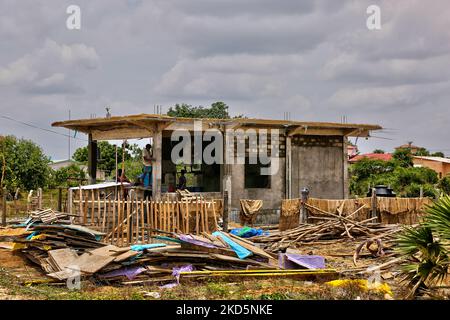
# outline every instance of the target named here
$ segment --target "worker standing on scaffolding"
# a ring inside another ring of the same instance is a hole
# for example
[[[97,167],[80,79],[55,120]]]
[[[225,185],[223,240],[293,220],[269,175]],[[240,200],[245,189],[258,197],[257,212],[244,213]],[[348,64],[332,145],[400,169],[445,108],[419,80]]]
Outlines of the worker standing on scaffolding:
[[[152,163],[154,159],[153,157],[153,153],[151,144],[147,144],[143,150],[142,156],[144,168],[143,169],[143,174],[142,181],[144,185],[145,188],[151,188],[152,186]]]

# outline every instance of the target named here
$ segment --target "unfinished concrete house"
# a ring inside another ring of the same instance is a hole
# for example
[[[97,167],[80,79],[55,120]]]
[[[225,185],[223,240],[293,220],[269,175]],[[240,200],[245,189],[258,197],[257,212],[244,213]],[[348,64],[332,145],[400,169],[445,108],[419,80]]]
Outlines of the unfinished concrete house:
[[[238,143],[244,143],[244,163],[238,161],[217,163],[207,163],[203,161],[183,166],[191,176],[189,188],[192,192],[219,197],[226,191],[230,209],[239,209],[240,199],[256,199],[263,200],[263,209],[271,210],[279,209],[282,199],[300,197],[300,190],[305,187],[309,188],[310,196],[317,198],[340,199],[348,197],[347,137],[369,137],[371,131],[381,129],[379,125],[318,122],[305,122],[285,120],[250,119],[202,119],[180,118],[151,114],[136,115],[64,121],[53,123],[54,127],[62,127],[87,134],[89,138],[89,175],[92,183],[95,183],[97,164],[97,141],[104,140],[147,139],[152,143],[154,157],[152,195],[156,199],[173,192],[173,185],[179,177],[180,165],[171,158],[172,152],[178,141],[174,141],[174,132],[188,132],[192,139],[189,155],[182,155],[194,160],[196,152],[204,153],[213,139],[205,139],[206,133],[212,130],[221,134],[222,138],[214,138],[214,141],[222,140],[224,159],[239,152]],[[249,157],[252,149],[269,151],[270,163],[249,163]],[[278,168],[274,174],[261,174],[262,168],[271,166],[276,156]],[[256,145],[252,145],[248,132],[257,133]],[[279,143],[277,151],[272,154],[271,143],[276,139]],[[243,136],[233,134],[239,131]],[[261,134],[266,134],[266,138],[261,138]]]

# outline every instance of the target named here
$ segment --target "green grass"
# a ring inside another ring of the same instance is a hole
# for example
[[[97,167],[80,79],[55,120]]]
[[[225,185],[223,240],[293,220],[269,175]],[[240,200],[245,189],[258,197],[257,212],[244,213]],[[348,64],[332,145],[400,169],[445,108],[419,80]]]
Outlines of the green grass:
[[[310,284],[301,281],[290,279],[244,280],[229,283],[223,280],[212,279],[204,282],[187,282],[170,289],[162,289],[156,285],[146,286],[106,286],[98,285],[86,280],[81,283],[81,290],[70,290],[63,284],[36,284],[28,286],[24,285],[21,280],[4,268],[0,268],[0,289],[6,289],[11,298],[22,299],[63,300],[151,300],[156,299],[145,294],[151,292],[157,292],[161,295],[159,300],[184,300],[188,299],[199,300],[214,300],[223,299],[232,300],[236,299],[253,300],[306,300],[329,299],[355,299],[359,297],[363,299],[383,299],[382,296],[364,292],[354,285],[343,288],[332,288],[325,284],[314,283]]]

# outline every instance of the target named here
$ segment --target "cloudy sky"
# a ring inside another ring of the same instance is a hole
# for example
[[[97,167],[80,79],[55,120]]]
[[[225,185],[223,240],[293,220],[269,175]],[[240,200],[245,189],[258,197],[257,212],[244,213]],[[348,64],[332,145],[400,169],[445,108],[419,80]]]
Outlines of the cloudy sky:
[[[291,112],[291,120],[340,121],[345,114],[348,122],[381,124],[385,129],[367,141],[361,139],[357,141],[361,151],[368,152],[376,148],[389,150],[410,140],[433,151],[441,150],[450,155],[449,133],[450,103],[450,5],[447,0],[346,1],[272,0],[70,0],[0,0],[0,115],[48,129],[53,121],[68,119],[69,108],[73,118],[88,118],[92,115],[105,116],[105,106],[110,106],[113,114],[153,113],[154,105],[163,105],[163,111],[177,102],[206,106],[215,101],[225,101],[233,113],[256,117],[283,119],[283,112]],[[0,117],[0,134],[10,134],[34,140],[54,159],[68,158],[67,137],[33,128]],[[66,28],[67,8],[71,3],[81,7],[81,30],[70,30]],[[366,7],[376,3],[381,9],[381,30],[368,30]],[[74,140],[71,149],[85,144],[84,140]],[[54,128],[61,133],[68,133],[63,129]]]

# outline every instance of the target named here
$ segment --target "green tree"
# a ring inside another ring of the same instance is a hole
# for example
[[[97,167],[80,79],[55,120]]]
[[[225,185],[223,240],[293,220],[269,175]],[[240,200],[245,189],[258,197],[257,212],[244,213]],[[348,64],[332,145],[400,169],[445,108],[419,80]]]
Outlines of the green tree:
[[[373,152],[373,153],[378,154],[385,154],[385,151],[381,149],[375,149]]]
[[[417,150],[414,154],[414,155],[419,156],[430,156],[430,152],[426,149],[425,148],[421,148]]]
[[[445,157],[444,153],[442,152],[434,152],[436,153],[432,153],[431,156],[438,157]]]
[[[413,165],[413,157],[409,148],[405,148],[403,149],[397,149],[393,154],[393,159],[397,161],[400,166],[405,167],[412,167]]]
[[[404,189],[404,195],[407,197],[419,197],[420,195],[420,189],[422,188],[424,198],[425,197],[429,197],[434,198],[436,195],[436,189],[430,184],[421,184],[414,183],[407,185]]]
[[[132,182],[138,181],[137,180],[138,176],[142,175],[143,170],[143,166],[141,161],[140,160],[130,159],[131,160],[126,160],[124,164],[125,172],[126,177]],[[120,163],[118,168],[122,168],[122,163]],[[113,174],[111,174],[111,178],[113,178],[116,176]]]
[[[448,176],[446,176],[441,179],[438,184],[438,188],[445,194],[450,194],[450,177]]]
[[[98,154],[98,169],[105,171],[107,175],[114,174],[115,168],[116,146],[111,144],[106,141],[100,141],[97,145],[99,151]],[[73,159],[78,162],[85,164],[87,164],[88,160],[88,146],[77,149],[73,155]],[[127,160],[140,157],[140,148],[135,144],[131,145],[125,145],[125,160]],[[123,151],[122,147],[118,147],[117,153],[118,157],[118,163],[122,162]]]
[[[210,107],[197,106],[197,107],[187,104],[177,104],[173,107],[170,107],[167,113],[168,116],[188,118],[203,118],[226,119],[230,119],[229,106],[222,102],[219,101],[212,103]],[[240,115],[236,117],[243,117]]]
[[[367,191],[369,186],[380,185],[387,185],[392,187],[399,196],[415,197],[419,196],[421,187],[423,188],[424,196],[434,197],[437,191],[435,187],[439,181],[437,173],[433,170],[425,167],[406,167],[402,166],[403,162],[396,160],[386,161],[364,158],[359,161],[350,167],[350,173],[351,177],[350,184],[350,192],[355,195],[364,195]]]
[[[26,190],[36,189],[40,187],[46,188],[50,180],[50,174],[51,170],[48,166],[50,160],[43,152],[41,148],[32,141],[23,139],[18,139],[13,136],[0,137],[0,161],[2,169],[0,171],[0,179],[2,186],[6,186],[12,192],[15,188],[19,188]]]
[[[397,181],[400,186],[406,186],[413,183],[420,184],[436,184],[438,181],[438,177],[437,173],[433,170],[429,168],[423,167],[411,167],[409,168],[399,167],[395,169],[394,173],[396,177]]]
[[[61,168],[61,169],[54,171],[52,175],[55,186],[62,187],[72,187],[79,186],[82,180],[86,179],[86,174],[81,167],[75,164],[69,165],[71,166]]]
[[[351,177],[350,186],[350,192],[355,195],[364,195],[368,190],[369,185],[374,186],[372,185],[383,184],[390,185],[396,180],[393,180],[392,173],[395,169],[398,164],[394,161],[385,161],[374,159],[367,158],[363,158],[354,164],[350,168],[350,173]]]

